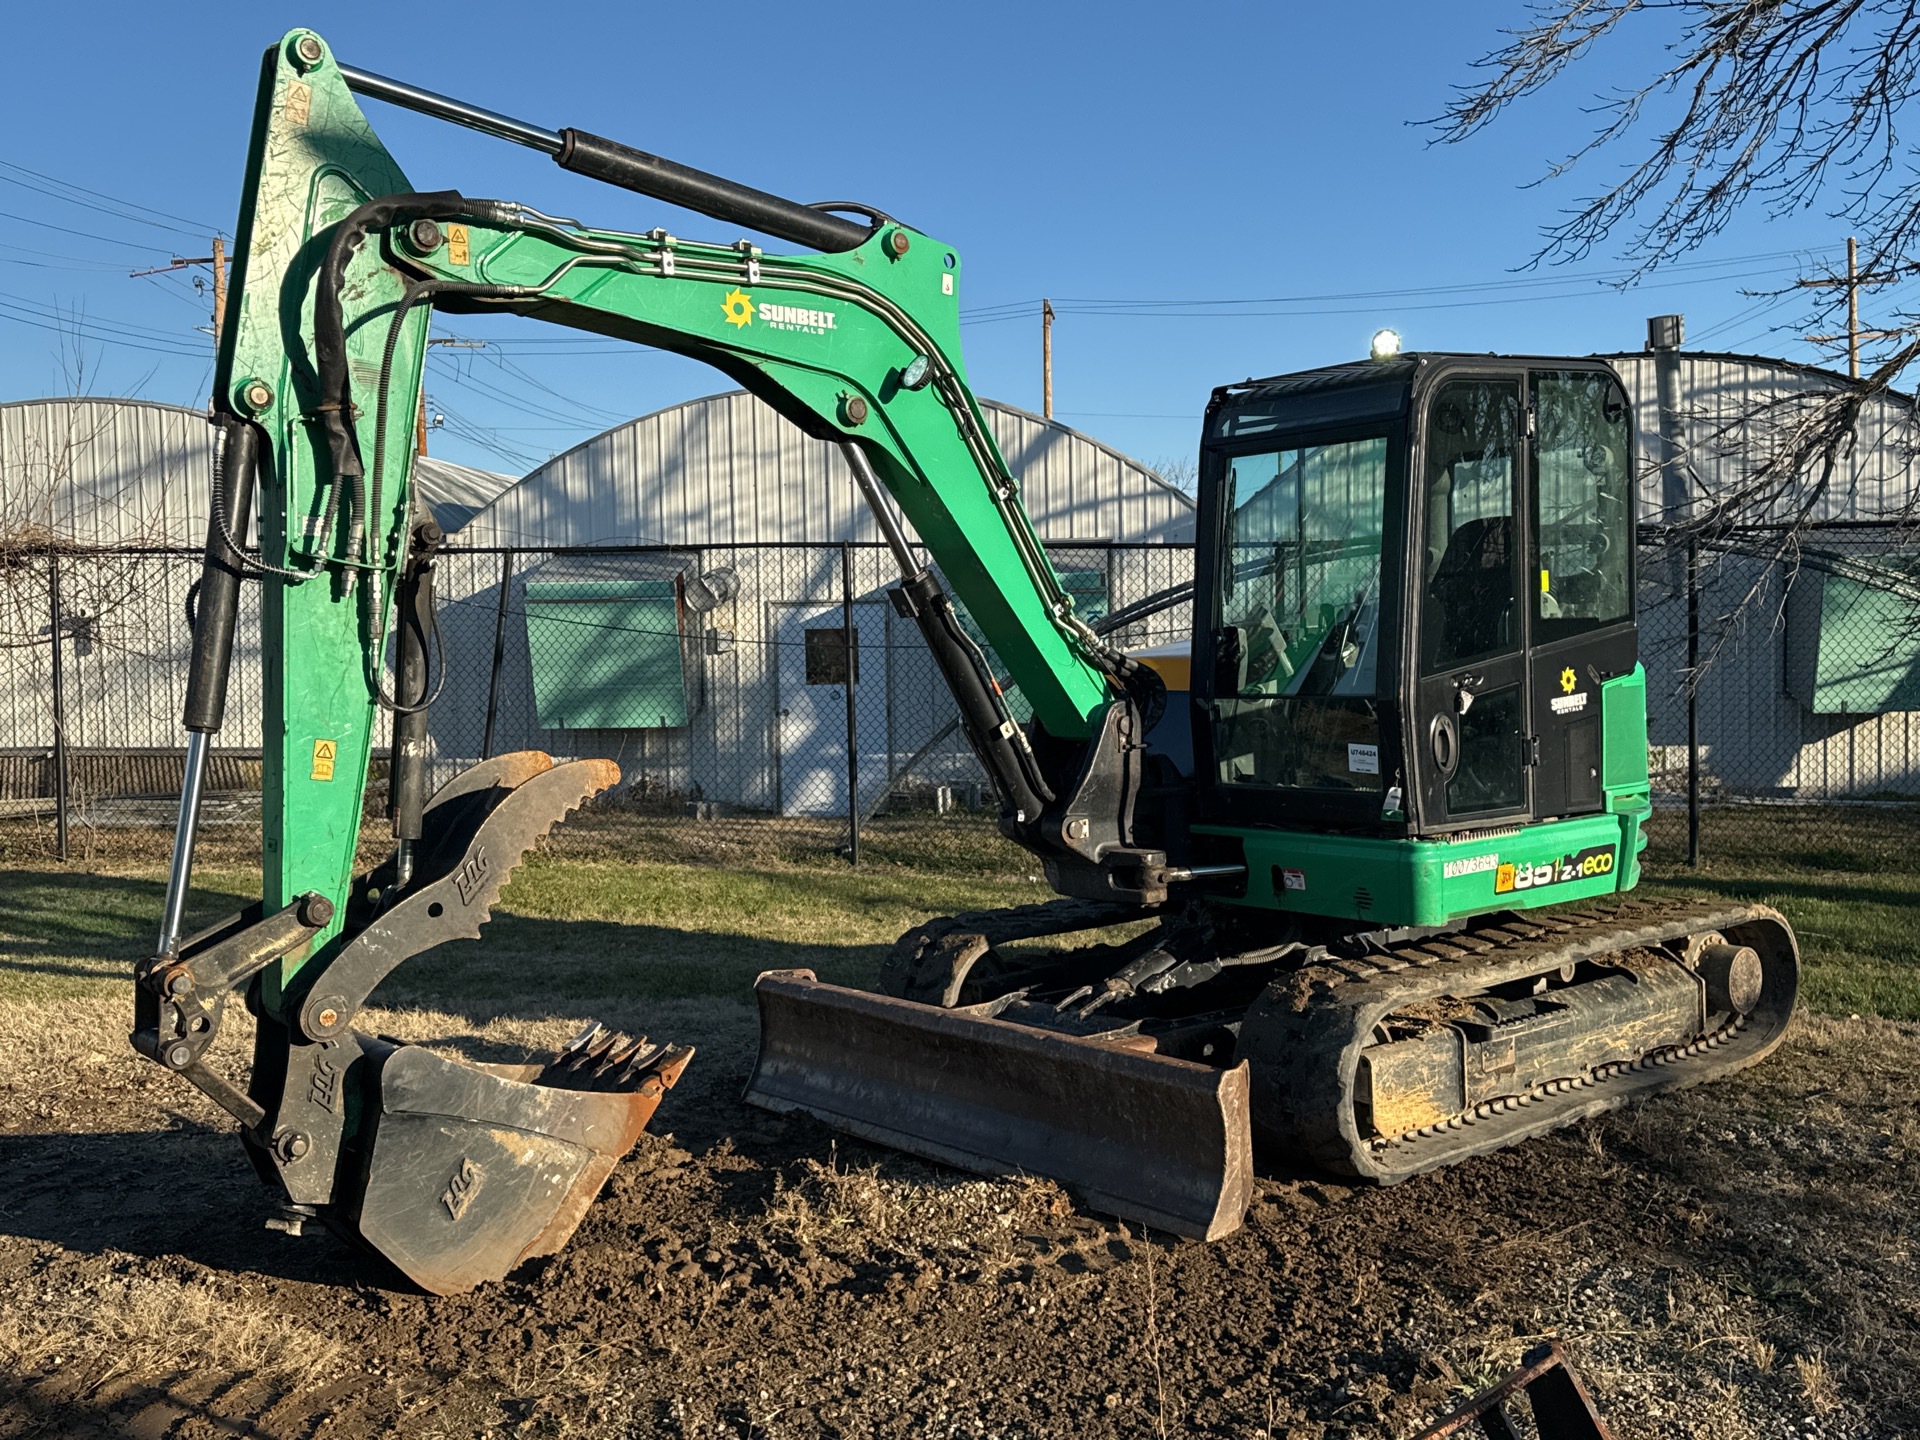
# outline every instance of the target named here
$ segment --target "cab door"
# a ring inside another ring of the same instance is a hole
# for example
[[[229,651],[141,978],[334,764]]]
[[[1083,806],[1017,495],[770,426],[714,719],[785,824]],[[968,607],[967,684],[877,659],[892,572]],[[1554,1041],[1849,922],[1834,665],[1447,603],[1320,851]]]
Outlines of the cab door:
[[[1523,575],[1527,549],[1526,378],[1518,372],[1444,379],[1430,392],[1425,406],[1416,495],[1418,582],[1412,598],[1416,679],[1411,734],[1422,830],[1454,828],[1526,817],[1532,813],[1531,681],[1527,645],[1528,612]]]
[[[1630,671],[1636,662],[1634,536],[1630,421],[1625,395],[1608,369],[1571,368],[1533,371],[1529,377],[1531,498],[1527,609],[1533,652],[1531,727],[1537,742],[1534,812],[1540,819],[1596,812],[1602,808],[1601,769],[1602,722],[1600,686],[1605,680]]]

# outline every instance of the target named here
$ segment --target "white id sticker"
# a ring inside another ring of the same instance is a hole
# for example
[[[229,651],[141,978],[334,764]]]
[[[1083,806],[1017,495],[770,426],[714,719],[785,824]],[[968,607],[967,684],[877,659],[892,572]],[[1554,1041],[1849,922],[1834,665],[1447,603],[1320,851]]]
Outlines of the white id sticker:
[[[1356,774],[1380,774],[1378,746],[1371,744],[1351,744],[1347,745],[1347,763],[1349,772]]]

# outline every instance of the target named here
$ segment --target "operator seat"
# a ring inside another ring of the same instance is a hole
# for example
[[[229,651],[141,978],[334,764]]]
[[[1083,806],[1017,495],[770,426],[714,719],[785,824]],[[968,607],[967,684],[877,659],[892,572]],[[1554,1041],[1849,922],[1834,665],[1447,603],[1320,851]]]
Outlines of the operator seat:
[[[1447,665],[1511,648],[1514,589],[1512,575],[1513,517],[1502,515],[1467,520],[1452,532],[1442,558],[1429,580],[1426,622],[1432,635],[1429,654],[1438,662]]]

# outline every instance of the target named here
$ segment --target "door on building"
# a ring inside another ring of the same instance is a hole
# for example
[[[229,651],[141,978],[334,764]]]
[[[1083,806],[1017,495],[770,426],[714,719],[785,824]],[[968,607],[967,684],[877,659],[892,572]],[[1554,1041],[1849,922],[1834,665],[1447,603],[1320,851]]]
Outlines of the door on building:
[[[769,628],[777,640],[774,740],[779,811],[784,815],[845,815],[848,809],[847,684],[851,667],[856,713],[855,740],[860,798],[870,798],[886,780],[890,739],[886,731],[886,631],[884,602],[863,600],[852,604],[854,640],[850,648],[845,643],[845,616],[839,602],[772,603]]]

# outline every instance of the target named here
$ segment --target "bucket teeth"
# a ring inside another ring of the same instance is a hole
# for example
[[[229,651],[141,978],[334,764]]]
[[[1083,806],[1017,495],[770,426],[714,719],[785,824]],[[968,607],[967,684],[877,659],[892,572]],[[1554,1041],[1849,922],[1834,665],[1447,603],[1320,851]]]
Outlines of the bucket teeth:
[[[535,1084],[568,1090],[620,1093],[648,1090],[650,1081],[655,1094],[671,1088],[693,1053],[691,1048],[651,1042],[645,1034],[636,1038],[614,1031],[595,1021],[568,1042],[534,1079]]]

